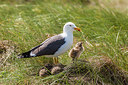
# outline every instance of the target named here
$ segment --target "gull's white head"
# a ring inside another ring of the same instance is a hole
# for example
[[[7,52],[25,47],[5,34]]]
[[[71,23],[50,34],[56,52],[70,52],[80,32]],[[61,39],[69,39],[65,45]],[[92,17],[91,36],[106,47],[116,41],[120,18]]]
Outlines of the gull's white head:
[[[65,24],[63,28],[63,32],[67,32],[65,33],[69,32],[73,32],[75,30],[80,31],[80,28],[76,27],[74,23],[70,22],[69,22]]]

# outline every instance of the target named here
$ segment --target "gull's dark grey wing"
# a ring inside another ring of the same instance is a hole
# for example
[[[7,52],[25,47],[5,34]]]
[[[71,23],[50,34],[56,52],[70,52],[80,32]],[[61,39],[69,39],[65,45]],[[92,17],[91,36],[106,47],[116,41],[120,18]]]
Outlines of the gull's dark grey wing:
[[[65,38],[61,37],[63,36],[58,35],[56,36],[54,36],[50,38],[46,41],[43,43],[41,43],[43,44],[39,46],[30,52],[32,52],[33,55],[34,53],[36,56],[49,55],[53,55],[65,42]]]

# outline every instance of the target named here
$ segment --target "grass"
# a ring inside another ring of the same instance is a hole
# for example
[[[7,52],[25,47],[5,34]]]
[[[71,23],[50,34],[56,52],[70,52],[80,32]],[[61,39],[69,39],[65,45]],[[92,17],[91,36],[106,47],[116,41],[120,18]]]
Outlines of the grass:
[[[50,36],[61,33],[62,31],[63,26],[65,23],[70,21],[76,24],[76,26],[80,27],[82,30],[83,34],[78,32],[74,32],[74,44],[78,42],[79,41],[83,41],[85,44],[85,51],[80,58],[81,59],[87,59],[94,56],[107,56],[119,67],[124,70],[128,72],[128,58],[127,60],[128,54],[128,28],[127,30],[128,24],[128,18],[127,11],[122,12],[116,8],[105,6],[106,7],[102,7],[99,5],[88,5],[84,4],[77,0],[72,3],[67,1],[67,0],[62,1],[56,0],[58,1],[50,1],[50,2],[46,0],[42,1],[36,1],[31,0],[26,3],[25,1],[20,0],[20,2],[13,1],[12,3],[6,0],[7,1],[1,2],[0,3],[0,40],[9,40],[13,42],[15,44],[17,53],[16,51],[10,54],[12,55],[8,57],[6,61],[0,68],[0,84],[4,85],[9,84],[9,85],[18,84],[22,85],[23,84],[43,84],[44,82],[42,78],[37,75],[38,72],[44,63],[51,62],[52,59],[41,57],[26,59],[17,59],[17,54],[24,52],[39,44]],[[68,57],[68,53],[65,53],[59,57],[59,61],[64,64],[69,64],[72,60]],[[87,48],[87,46],[85,40],[86,40],[92,44],[94,46]],[[54,77],[57,81],[57,78],[54,76],[50,76],[50,78]],[[94,45],[99,43],[99,46]],[[33,77],[33,74],[37,74],[35,75]],[[69,84],[69,82],[66,83]],[[95,81],[94,84],[96,84]]]

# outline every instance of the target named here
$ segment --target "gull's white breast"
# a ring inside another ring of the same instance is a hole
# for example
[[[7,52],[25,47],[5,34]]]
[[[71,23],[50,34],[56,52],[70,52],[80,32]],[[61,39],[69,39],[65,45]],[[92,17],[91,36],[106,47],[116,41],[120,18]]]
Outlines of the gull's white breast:
[[[62,33],[62,35],[65,39],[66,42],[62,45],[54,55],[54,56],[58,56],[64,53],[68,50],[69,50],[72,45],[73,41],[73,36],[72,32],[70,36],[68,35],[67,37],[67,34]]]

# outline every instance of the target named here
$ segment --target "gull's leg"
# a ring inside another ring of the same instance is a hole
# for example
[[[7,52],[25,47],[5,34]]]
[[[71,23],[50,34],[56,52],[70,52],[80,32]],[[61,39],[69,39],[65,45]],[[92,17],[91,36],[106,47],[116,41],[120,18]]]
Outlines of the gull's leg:
[[[53,62],[54,64],[58,64],[59,63],[58,58],[59,57],[53,57]]]
[[[58,64],[59,63],[58,56],[56,58],[56,63],[54,64]]]
[[[56,60],[55,61],[55,57],[53,57],[53,64],[55,64]]]

